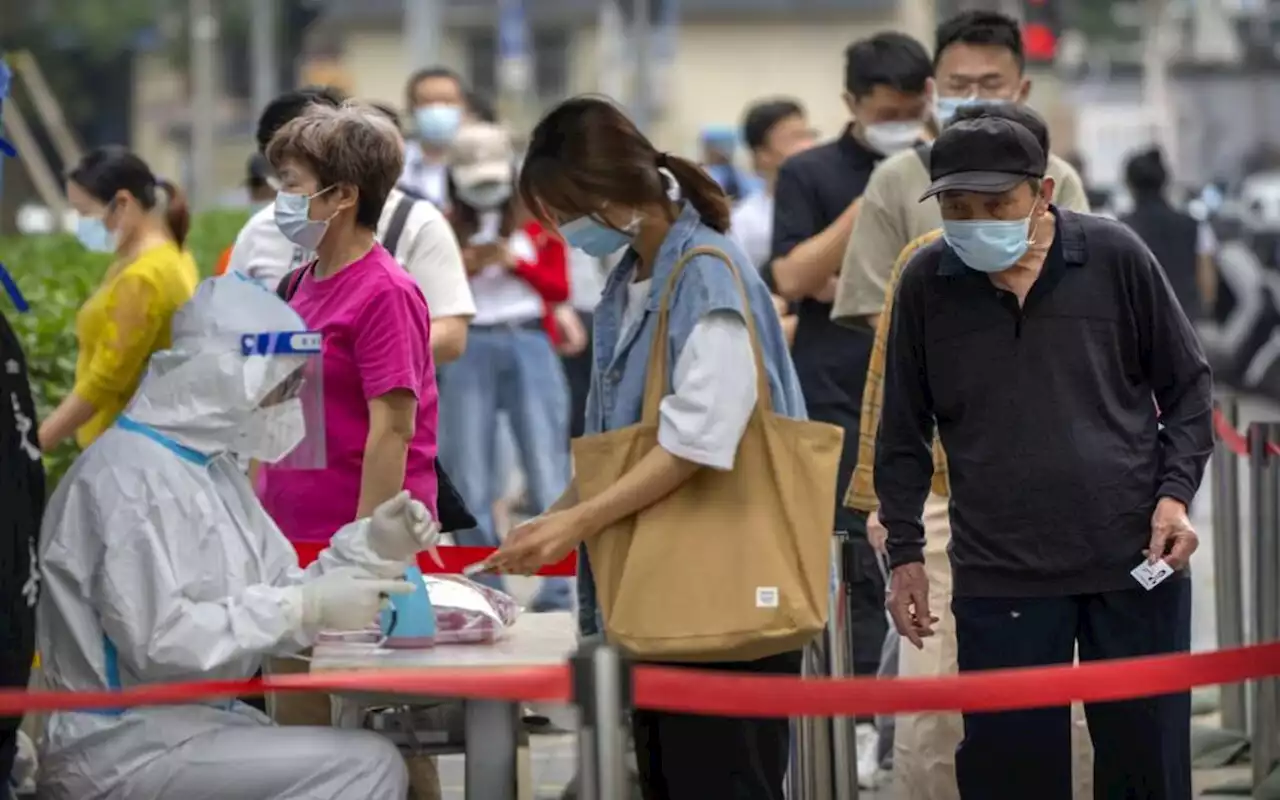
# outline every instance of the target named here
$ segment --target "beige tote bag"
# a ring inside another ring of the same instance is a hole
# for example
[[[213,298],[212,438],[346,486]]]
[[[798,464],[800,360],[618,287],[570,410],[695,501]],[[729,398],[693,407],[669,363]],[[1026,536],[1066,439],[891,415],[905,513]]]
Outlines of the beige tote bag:
[[[690,249],[676,264],[664,287],[648,370],[641,423],[573,441],[576,480],[580,498],[592,498],[616,482],[657,445],[659,403],[668,392],[667,343],[670,296],[684,267],[693,256],[709,255],[723,261],[732,272],[741,295],[756,361],[759,397],[730,473],[703,467],[666,499],[604,531],[586,544],[608,640],[643,661],[730,662],[753,660],[802,648],[823,629],[827,621],[837,472],[844,431],[832,425],[774,415],[761,346],[741,275],[725,253],[709,247]]]

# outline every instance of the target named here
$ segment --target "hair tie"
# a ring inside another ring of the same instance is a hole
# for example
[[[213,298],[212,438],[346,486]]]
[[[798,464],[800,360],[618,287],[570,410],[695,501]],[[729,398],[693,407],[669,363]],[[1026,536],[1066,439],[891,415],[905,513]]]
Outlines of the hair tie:
[[[678,201],[682,198],[682,193],[680,184],[673,172],[665,166],[659,166],[657,170],[663,181],[663,188],[668,199],[672,201]]]

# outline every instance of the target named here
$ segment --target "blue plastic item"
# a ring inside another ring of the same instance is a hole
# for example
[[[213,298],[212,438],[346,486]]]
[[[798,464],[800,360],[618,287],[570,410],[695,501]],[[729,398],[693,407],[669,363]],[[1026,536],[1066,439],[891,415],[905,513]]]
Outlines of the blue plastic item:
[[[11,73],[10,69],[5,61],[2,53],[0,53],[0,112],[2,114],[3,104],[9,93],[11,78]],[[17,155],[16,149],[6,140],[0,134],[0,154],[11,158]]]
[[[416,567],[410,567],[403,577],[414,586],[414,592],[390,596],[391,607],[383,610],[380,616],[380,626],[385,640],[383,646],[394,649],[412,649],[434,647],[437,627],[435,614],[422,572]]]

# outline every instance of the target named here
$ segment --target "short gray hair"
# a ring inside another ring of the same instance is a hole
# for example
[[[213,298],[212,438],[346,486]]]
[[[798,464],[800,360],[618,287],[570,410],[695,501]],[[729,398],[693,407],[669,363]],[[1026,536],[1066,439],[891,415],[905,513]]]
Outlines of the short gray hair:
[[[266,148],[266,155],[272,166],[278,171],[286,160],[298,160],[315,173],[321,188],[342,184],[354,186],[358,192],[356,223],[371,229],[376,228],[388,195],[399,179],[403,168],[404,158],[400,133],[383,113],[367,105],[349,102],[340,107],[312,104],[305,113],[286,124],[273,137]]]

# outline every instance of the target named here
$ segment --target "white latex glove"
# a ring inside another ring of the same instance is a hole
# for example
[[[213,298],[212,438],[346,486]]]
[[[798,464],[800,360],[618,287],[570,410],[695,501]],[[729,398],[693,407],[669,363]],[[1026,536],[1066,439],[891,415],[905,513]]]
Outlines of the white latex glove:
[[[368,536],[370,548],[381,558],[392,561],[412,561],[422,550],[427,550],[438,565],[444,566],[436,547],[440,537],[440,528],[424,504],[412,498],[407,490],[401,492],[375,509],[370,520]]]
[[[343,631],[364,629],[373,623],[381,608],[384,599],[390,595],[412,593],[415,587],[407,581],[376,578],[360,568],[349,567],[333,570],[295,588],[301,593],[303,629],[310,632],[325,630]]]

